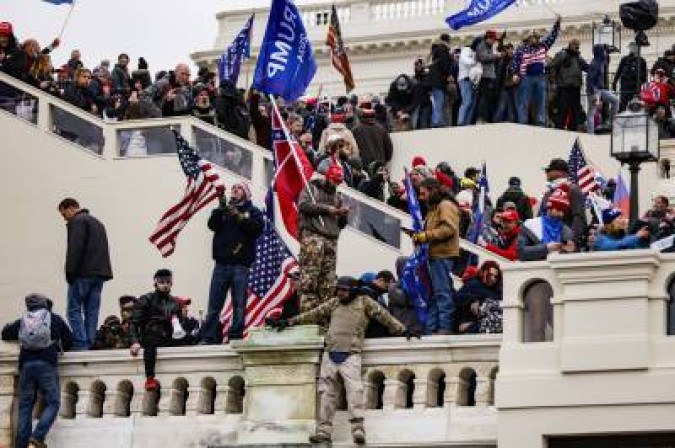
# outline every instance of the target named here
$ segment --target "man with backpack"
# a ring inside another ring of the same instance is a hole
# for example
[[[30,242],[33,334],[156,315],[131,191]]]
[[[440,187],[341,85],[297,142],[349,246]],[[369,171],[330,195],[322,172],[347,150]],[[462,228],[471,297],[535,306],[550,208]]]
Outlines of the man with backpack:
[[[42,294],[29,294],[25,299],[27,311],[22,318],[5,326],[2,331],[2,341],[18,341],[20,346],[19,363],[19,400],[17,430],[15,448],[41,448],[46,447],[44,440],[57,416],[60,405],[60,393],[57,366],[58,353],[69,350],[72,345],[73,336],[68,326],[60,316],[51,312],[49,299]],[[35,430],[32,430],[32,417],[36,394],[39,390],[44,398],[45,406]]]

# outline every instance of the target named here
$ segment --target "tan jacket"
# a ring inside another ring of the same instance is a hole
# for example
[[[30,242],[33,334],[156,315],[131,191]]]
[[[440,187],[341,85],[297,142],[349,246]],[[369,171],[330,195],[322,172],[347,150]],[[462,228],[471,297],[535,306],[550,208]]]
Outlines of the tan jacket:
[[[426,239],[429,244],[429,257],[432,259],[456,257],[459,256],[459,241],[460,237],[459,228],[460,217],[458,207],[452,202],[446,199],[441,201],[438,205],[430,208],[427,214],[425,224],[425,232]]]
[[[310,323],[322,323],[330,319],[330,324],[325,339],[326,351],[333,352],[361,353],[366,330],[370,318],[377,320],[395,334],[403,334],[407,328],[385,309],[373,299],[365,295],[359,295],[347,304],[342,304],[338,298],[334,297],[318,307],[290,319],[288,324],[292,325]]]

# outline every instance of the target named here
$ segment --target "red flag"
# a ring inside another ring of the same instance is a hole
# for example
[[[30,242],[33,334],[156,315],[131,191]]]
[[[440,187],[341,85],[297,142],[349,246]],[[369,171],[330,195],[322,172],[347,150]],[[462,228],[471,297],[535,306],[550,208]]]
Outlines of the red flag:
[[[272,117],[272,129],[273,149],[275,156],[276,169],[273,187],[276,194],[284,226],[287,232],[297,240],[299,237],[297,223],[298,217],[297,200],[300,194],[315,171],[301,147],[284,129],[281,116],[277,108],[273,106]]]
[[[331,51],[332,63],[336,70],[342,74],[346,88],[347,93],[354,89],[355,85],[350,65],[342,37],[338,15],[335,5],[333,5],[330,19],[326,44],[330,47]]]

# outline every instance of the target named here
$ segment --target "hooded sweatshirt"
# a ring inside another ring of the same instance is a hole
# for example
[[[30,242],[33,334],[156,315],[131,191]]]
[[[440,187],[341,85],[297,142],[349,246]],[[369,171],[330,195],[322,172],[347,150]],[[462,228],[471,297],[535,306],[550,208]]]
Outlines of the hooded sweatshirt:
[[[605,81],[607,54],[604,46],[600,44],[596,44],[593,48],[593,59],[588,69],[586,80],[586,86],[587,94],[591,95],[595,94],[601,90],[606,90],[607,88]]]

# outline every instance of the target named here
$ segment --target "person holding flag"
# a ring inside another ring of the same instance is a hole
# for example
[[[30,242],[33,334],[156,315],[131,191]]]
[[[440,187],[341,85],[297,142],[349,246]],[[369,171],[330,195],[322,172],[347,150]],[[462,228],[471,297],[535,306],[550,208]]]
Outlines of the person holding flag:
[[[250,59],[250,52],[253,21],[256,14],[252,14],[245,24],[241,31],[237,35],[231,45],[225,50],[220,59],[218,66],[219,79],[221,87],[227,83],[236,87],[241,67],[241,63],[243,59]]]
[[[453,296],[453,284],[451,274],[453,270],[454,259],[459,256],[459,209],[458,205],[452,196],[442,185],[439,181],[433,178],[428,178],[421,182],[419,188],[419,200],[429,206],[424,229],[417,232],[407,231],[415,245],[428,244],[429,256],[429,268],[433,293],[428,305],[428,312],[426,329],[427,333],[442,335],[450,334],[455,325],[454,319],[455,311]]]

